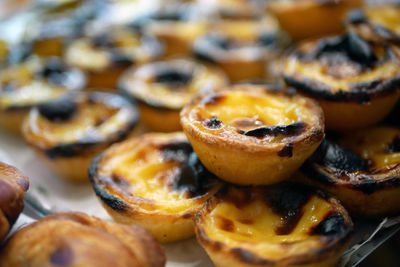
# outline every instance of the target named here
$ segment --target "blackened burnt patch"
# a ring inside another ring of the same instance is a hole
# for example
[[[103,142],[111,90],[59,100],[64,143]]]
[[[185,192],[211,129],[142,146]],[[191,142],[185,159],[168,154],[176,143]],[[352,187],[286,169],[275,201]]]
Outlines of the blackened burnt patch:
[[[298,135],[304,131],[307,125],[306,123],[302,122],[297,122],[287,125],[282,125],[263,127],[261,127],[242,133],[247,136],[260,137],[264,137],[270,135],[275,136],[282,135],[287,136],[294,135]]]
[[[400,136],[396,136],[393,140],[391,144],[388,145],[386,150],[387,150],[388,153],[395,153],[400,152]]]
[[[334,238],[338,237],[346,231],[347,226],[343,216],[334,212],[329,212],[325,217],[316,227],[311,230],[311,234],[314,235],[319,235]]]
[[[47,119],[53,122],[61,122],[65,121],[69,119],[76,114],[77,110],[77,106],[73,99],[69,97],[65,97],[63,98],[49,102],[38,105],[38,109],[40,114]]]
[[[211,188],[218,183],[218,179],[204,167],[194,152],[192,152],[188,158],[188,160],[183,164],[177,177],[173,185],[173,189],[179,190],[186,191],[190,197],[194,197],[199,196],[204,194]]]
[[[353,62],[358,64],[361,68],[370,68],[374,66],[378,63],[378,59],[368,42],[355,33],[348,33],[348,34],[340,36],[328,38],[325,38],[319,41],[314,51],[306,55],[304,55],[304,59],[308,60],[323,59],[327,62],[336,62],[339,54],[340,55],[345,57],[349,60]]]
[[[203,123],[207,128],[213,129],[217,129],[221,127],[222,123],[222,121],[218,119],[218,118],[214,116],[213,118],[204,120]]]
[[[97,48],[112,48],[114,44],[114,41],[111,35],[112,34],[106,33],[98,35],[97,35],[92,38],[91,41],[92,45]]]
[[[283,157],[292,157],[293,155],[293,146],[290,142],[289,144],[287,144],[278,152],[278,156]]]
[[[187,161],[188,158],[190,154],[193,150],[189,142],[185,141],[175,141],[163,145],[159,148],[162,152],[162,156],[164,161],[174,161],[183,162]]]
[[[303,214],[302,208],[308,201],[311,195],[311,191],[306,187],[299,184],[283,184],[279,185],[268,187],[268,192],[264,196],[265,201],[271,208],[273,212],[281,216],[282,216],[281,224],[275,228],[275,233],[278,235],[287,235],[291,233],[297,225]]]
[[[346,148],[340,145],[329,140],[325,139],[316,151],[312,156],[309,161],[318,163],[323,166],[327,166],[335,169],[347,171],[363,171],[367,170],[368,166],[368,162],[363,159]]]
[[[155,77],[155,81],[159,83],[163,83],[172,86],[182,86],[187,84],[191,81],[193,77],[191,73],[184,71],[182,71],[171,69],[167,70],[164,70],[157,73]]]
[[[47,79],[52,83],[57,85],[62,84],[65,82],[66,76],[68,71],[68,67],[58,58],[54,57],[50,57],[46,62],[43,69],[42,70],[38,75]]]

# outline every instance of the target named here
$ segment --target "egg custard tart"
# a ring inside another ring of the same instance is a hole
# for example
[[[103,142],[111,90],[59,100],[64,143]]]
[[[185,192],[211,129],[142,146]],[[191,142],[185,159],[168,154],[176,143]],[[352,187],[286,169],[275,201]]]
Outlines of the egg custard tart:
[[[0,243],[6,236],[22,211],[24,206],[24,192],[28,191],[29,183],[28,178],[24,175],[16,168],[0,161]]]
[[[22,62],[8,66],[0,71],[0,126],[14,133],[19,133],[21,126],[23,120],[28,113],[31,107],[59,98],[67,92],[81,89],[85,86],[86,80],[85,76],[80,70],[66,66],[59,58],[54,57],[46,59],[42,59],[35,56],[32,56]]]
[[[373,41],[388,41],[400,44],[400,5],[381,5],[377,6],[372,6],[361,9],[356,9],[349,12],[345,21],[346,31],[355,32],[367,39]]]
[[[119,87],[123,94],[138,101],[141,114],[141,119],[148,129],[155,131],[159,131],[168,132],[181,130],[179,114],[182,107],[189,102],[193,95],[203,90],[208,90],[223,87],[227,85],[228,81],[224,73],[218,68],[202,64],[187,58],[182,58],[145,64],[136,68],[134,67],[126,71],[120,80]]]
[[[302,168],[307,183],[320,187],[330,192],[338,197],[349,212],[355,215],[374,218],[374,217],[395,215],[400,213],[400,128],[376,126],[374,127],[356,131],[341,138],[336,142],[329,140],[325,140],[315,153]]]
[[[341,130],[359,128],[374,124],[379,121],[389,113],[400,96],[400,54],[396,54],[396,48],[388,43],[368,42],[356,33],[350,33],[339,36],[322,38],[318,40],[306,41],[302,43],[290,53],[284,61],[283,75],[287,84],[296,88],[302,92],[317,99],[320,103],[325,113],[326,125],[328,129]]]
[[[240,187],[231,185],[224,187],[213,196],[195,218],[195,230],[197,238],[217,267],[292,266],[333,266],[341,255],[349,243],[353,227],[352,220],[337,199],[322,192],[296,183],[285,183],[261,187]]]
[[[314,100],[279,90],[273,90],[266,86],[258,85],[239,85],[209,93],[200,94],[184,107],[181,113],[181,122],[183,129],[199,158],[206,168],[223,180],[242,185],[272,184],[288,178],[315,150],[321,142],[324,136],[324,123],[322,110]]]
[[[226,21],[218,23],[206,34],[195,41],[193,47],[193,54],[199,59],[216,64],[224,70],[232,82],[237,82],[243,80],[269,78],[270,75],[268,65],[279,56],[282,41],[282,37],[278,32],[278,25],[272,18],[267,17],[261,21],[257,20],[233,21]]]
[[[0,39],[0,66],[6,62],[8,54],[8,46],[7,42],[4,41]]]
[[[175,133],[151,133],[116,144],[95,159],[90,167],[89,174],[94,189],[102,204],[111,216],[118,222],[129,224],[139,224],[148,230],[161,242],[169,242],[191,237],[194,233],[193,218],[210,196],[221,186],[215,176],[208,172],[200,162],[183,133],[177,132]]]
[[[339,34],[342,30],[342,21],[347,12],[351,9],[358,8],[363,6],[363,0],[326,0],[322,1],[318,0],[288,0],[286,1],[268,1],[267,6],[267,10],[277,18],[283,30],[289,33],[293,39],[298,40],[314,36],[319,36],[329,34]]]
[[[73,94],[52,102],[42,104],[31,110],[23,125],[23,134],[25,139],[41,159],[56,173],[70,181],[79,182],[88,182],[87,171],[90,163],[97,154],[113,143],[119,141],[132,134],[139,119],[137,107],[119,95],[95,92]]]
[[[155,38],[148,35],[144,35],[134,30],[120,26],[116,26],[101,30],[92,34],[75,40],[67,46],[65,54],[66,62],[71,65],[88,72],[88,87],[101,88],[116,89],[118,79],[122,72],[133,64],[142,64],[158,58],[162,52],[162,46]]]
[[[93,267],[160,267],[165,266],[166,259],[164,250],[149,233],[139,226],[129,226],[101,220],[83,213],[60,213],[45,217],[19,230],[5,244],[0,255],[0,267],[40,267],[44,266]]]
[[[144,32],[148,33],[154,36],[165,44],[165,51],[164,56],[168,57],[176,55],[187,55],[191,50],[194,40],[205,33],[208,27],[207,21],[203,18],[198,16],[196,11],[197,9],[194,4],[184,3],[186,4],[168,3],[168,0],[165,5],[161,5],[158,9],[138,17],[133,20],[130,26],[139,27]]]

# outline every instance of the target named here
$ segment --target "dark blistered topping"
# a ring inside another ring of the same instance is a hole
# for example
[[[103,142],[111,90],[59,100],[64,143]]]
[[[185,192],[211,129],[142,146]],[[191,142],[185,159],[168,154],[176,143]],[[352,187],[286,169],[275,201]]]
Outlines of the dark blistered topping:
[[[201,195],[205,193],[218,182],[217,178],[205,168],[196,155],[193,151],[189,156],[187,161],[183,163],[177,178],[174,183],[173,188],[184,191],[188,192],[190,197],[195,197]]]
[[[72,98],[68,97],[64,97],[64,98],[49,102],[38,105],[38,109],[40,114],[47,119],[54,122],[60,122],[65,121],[69,119],[74,116],[77,111],[77,105]]]
[[[293,155],[293,145],[290,143],[286,144],[285,145],[278,153],[278,156],[283,157],[292,157]]]
[[[134,60],[134,58],[123,53],[118,49],[112,49],[111,52],[111,62],[112,60],[113,64],[120,65],[131,65]]]
[[[223,217],[219,217],[220,222],[219,227],[223,230],[229,232],[234,232],[234,222],[231,220]]]
[[[358,171],[367,170],[368,166],[368,162],[363,159],[346,148],[340,145],[329,140],[325,139],[321,144],[317,150],[310,159],[315,162],[323,166],[326,166],[335,169],[347,171]]]
[[[273,264],[272,260],[271,262],[254,254],[247,250],[239,248],[234,248],[230,250],[235,255],[241,260],[247,263],[263,265],[273,265]]]
[[[112,48],[114,44],[114,41],[111,34],[107,33],[105,33],[98,35],[94,36],[91,40],[93,46],[99,48]]]
[[[74,255],[72,250],[70,247],[65,244],[57,248],[50,256],[50,260],[51,264],[53,264],[57,266],[67,266],[71,263],[73,262]]]
[[[297,135],[301,134],[305,129],[307,125],[306,123],[302,122],[297,122],[287,125],[267,126],[261,127],[251,130],[244,132],[243,134],[247,136],[258,137],[272,136],[285,135],[283,136]]]
[[[316,235],[326,236],[331,238],[335,238],[343,234],[346,229],[346,223],[343,216],[339,214],[333,212],[329,212],[326,216],[323,221],[322,221],[313,229],[312,230],[311,234]]]
[[[193,77],[192,73],[190,73],[186,71],[171,69],[164,69],[164,70],[157,72],[155,76],[155,82],[166,84],[170,86],[182,86],[187,84],[191,81]]]
[[[266,34],[261,34],[259,37],[259,43],[263,45],[264,46],[268,46],[275,45],[277,42],[277,38],[276,34],[272,33],[264,33]]]
[[[46,62],[43,69],[42,70],[39,74],[41,76],[49,80],[51,83],[56,84],[63,84],[65,81],[68,69],[68,68],[59,58],[55,57],[50,57]]]
[[[61,144],[54,146],[46,151],[46,155],[51,159],[54,159],[58,157],[67,157],[65,158],[73,157],[78,155],[82,155],[83,153],[87,152],[89,148],[96,145],[96,142],[88,142],[84,143],[79,143],[65,144]]]
[[[340,63],[344,61],[349,60],[359,65],[364,68],[370,68],[376,65],[378,61],[378,59],[370,45],[356,33],[348,33],[348,34],[340,36],[328,38],[324,38],[319,41],[314,51],[304,57],[304,59],[312,60],[316,59],[320,59],[327,64],[334,64]]]
[[[222,121],[218,119],[218,118],[214,116],[213,118],[204,120],[203,123],[207,128],[214,129],[219,129],[222,125]]]
[[[355,24],[363,23],[367,21],[367,18],[364,12],[360,9],[354,9],[356,10],[351,10],[347,15],[347,20],[346,20],[348,23]]]
[[[271,208],[273,212],[283,217],[280,224],[275,229],[276,235],[286,235],[291,233],[296,226],[302,215],[302,208],[308,201],[311,195],[311,191],[307,187],[296,184],[286,184],[286,186],[279,185],[269,187],[268,192],[264,193],[264,198],[266,202]]]
[[[176,141],[165,144],[164,144],[159,148],[162,152],[162,157],[164,161],[172,161],[185,162],[193,151],[193,150],[189,142],[185,141]]]
[[[396,153],[400,152],[400,136],[395,136],[395,137],[392,142],[392,143],[388,145],[387,149],[386,149],[388,153]]]

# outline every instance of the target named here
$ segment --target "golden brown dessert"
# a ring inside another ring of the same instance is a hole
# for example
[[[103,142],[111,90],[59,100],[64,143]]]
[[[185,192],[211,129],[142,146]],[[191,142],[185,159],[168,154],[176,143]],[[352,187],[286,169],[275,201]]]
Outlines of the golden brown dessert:
[[[217,23],[212,29],[203,36],[196,40],[193,47],[193,53],[199,59],[216,64],[222,68],[228,76],[232,82],[237,82],[242,80],[270,78],[268,66],[279,55],[281,43],[281,38],[276,21],[269,17],[265,17],[263,20],[225,21]]]
[[[191,237],[194,233],[193,218],[207,200],[220,186],[216,177],[207,171],[197,158],[190,145],[182,132],[165,134],[159,133],[148,134],[122,142],[113,146],[94,160],[90,168],[89,176],[95,191],[102,204],[111,216],[118,222],[129,224],[138,224],[149,230],[160,242],[169,242]]]
[[[7,42],[4,41],[0,39],[0,66],[5,63],[8,55],[8,46]]]
[[[59,58],[54,57],[46,59],[42,59],[35,56],[32,56],[27,59],[19,63],[7,67],[1,70],[0,75],[0,126],[14,133],[19,133],[21,126],[23,120],[33,106],[53,100],[57,99],[66,94],[67,92],[81,89],[85,86],[86,80],[85,75],[77,69],[66,66]]]
[[[197,238],[217,267],[232,266],[238,267],[263,266],[333,266],[346,248],[349,243],[353,226],[351,219],[337,199],[314,189],[294,183],[284,183],[266,187],[246,187],[228,186],[224,187],[211,198],[195,219],[196,233]]]
[[[95,156],[111,144],[121,140],[132,134],[139,119],[139,113],[135,106],[120,96],[113,94],[93,92],[89,93],[77,93],[52,102],[46,103],[32,109],[25,121],[23,127],[24,138],[37,154],[54,172],[67,179],[76,182],[88,182],[87,172],[89,164]]]
[[[148,232],[138,226],[127,226],[101,220],[83,213],[60,213],[45,217],[18,231],[6,243],[0,254],[0,267],[12,266],[17,267],[65,266],[74,267],[106,267],[110,266],[121,267],[161,267],[165,265],[165,257],[164,250]]]
[[[379,6],[372,6],[361,9],[352,10],[348,14],[345,22],[346,30],[352,32],[356,32],[364,38],[373,41],[388,41],[400,44],[400,5],[381,5]]]
[[[239,85],[210,93],[204,93],[194,98],[181,112],[181,122],[183,129],[199,158],[206,168],[222,179],[237,184],[249,185],[276,183],[289,177],[315,150],[321,142],[324,136],[324,123],[322,111],[318,104],[311,99],[279,90],[273,90],[267,86],[255,85]]]
[[[314,36],[319,36],[329,34],[337,34],[341,32],[342,28],[342,19],[350,9],[361,7],[363,4],[363,0],[328,0],[324,1],[314,0],[288,0],[284,1],[268,1],[267,8],[269,12],[276,16],[283,30],[287,31],[295,40],[299,40]]]
[[[330,192],[338,197],[349,212],[358,216],[369,217],[373,218],[394,215],[400,213],[400,128],[376,126],[347,134],[336,142],[329,140],[324,141],[315,153],[301,169],[305,175],[304,179],[306,183],[320,187]]]
[[[22,211],[24,206],[24,192],[28,191],[29,183],[28,178],[24,175],[16,168],[6,164],[0,161],[0,243],[6,236]]]
[[[183,106],[189,102],[193,95],[203,90],[209,90],[226,86],[228,82],[224,73],[218,68],[202,64],[187,58],[181,58],[164,61],[149,63],[136,68],[134,67],[126,71],[120,80],[119,87],[123,94],[138,101],[141,115],[141,120],[150,130],[168,132],[181,130],[179,113]]]
[[[284,61],[283,75],[287,84],[296,88],[307,95],[313,97],[319,101],[325,113],[326,125],[328,129],[343,130],[365,127],[376,123],[385,117],[393,107],[400,95],[400,54],[395,54],[397,48],[387,43],[368,42],[356,33],[349,33],[339,36],[322,38],[318,40],[307,41],[300,43],[298,47],[291,52]]]
[[[88,87],[99,88],[116,89],[118,79],[122,72],[130,66],[134,64],[142,64],[158,58],[162,52],[161,44],[153,37],[147,35],[143,35],[134,30],[119,26],[115,26],[95,32],[90,35],[77,39],[70,43],[66,49],[65,55],[66,61],[70,65],[81,69],[88,72]]]
[[[191,50],[194,40],[205,33],[208,27],[208,22],[204,17],[196,14],[197,10],[196,5],[187,3],[183,4],[171,3],[167,1],[154,10],[147,13],[134,19],[131,25],[139,28],[144,32],[148,33],[154,36],[165,44],[165,51],[164,56],[168,58],[168,57],[176,55],[187,55]]]

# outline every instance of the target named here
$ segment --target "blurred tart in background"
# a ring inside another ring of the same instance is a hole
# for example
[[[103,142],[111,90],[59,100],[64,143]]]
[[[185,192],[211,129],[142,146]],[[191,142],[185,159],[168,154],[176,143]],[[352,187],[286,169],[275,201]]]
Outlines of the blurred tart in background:
[[[223,87],[227,85],[228,81],[224,73],[216,67],[203,64],[188,58],[176,58],[168,60],[150,63],[137,67],[133,67],[125,72],[121,78],[119,83],[119,87],[123,95],[138,101],[141,114],[141,119],[147,128],[154,131],[160,131],[164,132],[177,131],[181,129],[180,122],[179,113],[183,106],[188,103],[195,94],[202,91]]]
[[[363,127],[377,123],[387,115],[400,97],[400,54],[396,53],[397,48],[389,43],[383,42],[371,42],[356,33],[352,32],[337,36],[302,42],[286,56],[282,72],[284,79],[287,84],[296,88],[301,92],[318,100],[324,110],[327,128],[335,130],[345,130]]]
[[[0,126],[5,129],[14,133],[19,133],[23,120],[28,113],[31,107],[53,100],[60,98],[69,91],[80,90],[86,85],[86,77],[81,71],[75,68],[68,67],[61,59],[54,57],[43,59],[36,56],[32,56],[19,63],[9,65],[0,71]]]
[[[75,182],[89,182],[87,174],[89,165],[93,158],[113,143],[120,141],[133,133],[139,118],[139,113],[135,105],[118,95],[105,93],[93,92],[71,94],[55,101],[42,104],[31,110],[23,125],[23,135],[26,141],[33,149],[36,154],[56,173],[68,180]]]

